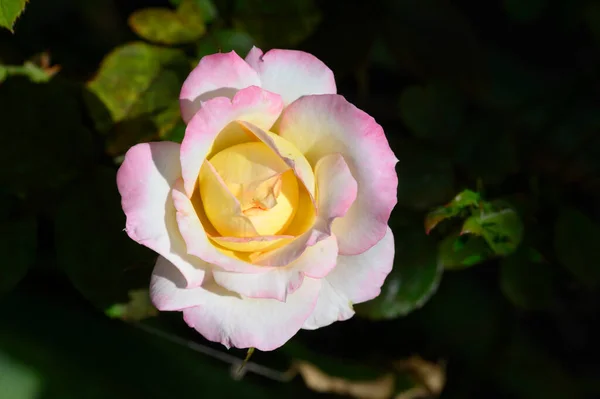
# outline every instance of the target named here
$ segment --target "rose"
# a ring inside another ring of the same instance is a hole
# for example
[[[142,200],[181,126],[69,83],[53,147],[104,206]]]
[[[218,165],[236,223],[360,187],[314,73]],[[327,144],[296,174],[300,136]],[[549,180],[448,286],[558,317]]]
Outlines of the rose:
[[[159,142],[138,144],[128,151],[117,177],[129,237],[159,253],[149,288],[154,305],[161,311],[182,311],[186,322],[211,341],[241,348],[276,349],[292,337],[300,328],[315,329],[353,316],[352,305],[376,297],[393,264],[394,242],[387,221],[396,202],[397,179],[394,156],[382,130],[375,120],[337,94],[333,73],[314,56],[300,51],[272,50],[264,54],[254,47],[244,61],[234,52],[204,56],[182,86],[180,100],[182,116],[187,125],[183,143]]]

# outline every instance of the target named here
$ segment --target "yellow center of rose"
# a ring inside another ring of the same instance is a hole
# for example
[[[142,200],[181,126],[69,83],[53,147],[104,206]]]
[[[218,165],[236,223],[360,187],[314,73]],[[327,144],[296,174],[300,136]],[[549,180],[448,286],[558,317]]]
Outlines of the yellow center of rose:
[[[288,227],[295,215],[299,199],[298,182],[294,173],[277,154],[262,142],[247,142],[229,147],[217,153],[207,161],[211,164],[203,166],[199,180],[199,188],[206,215],[215,228],[222,236],[235,237],[246,237],[279,235]]]

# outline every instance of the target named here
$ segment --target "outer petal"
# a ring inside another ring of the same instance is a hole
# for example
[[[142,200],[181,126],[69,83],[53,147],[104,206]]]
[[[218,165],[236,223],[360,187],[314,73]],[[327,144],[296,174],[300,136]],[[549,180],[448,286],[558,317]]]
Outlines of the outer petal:
[[[341,294],[325,279],[323,279],[321,288],[316,306],[313,312],[305,322],[302,329],[312,330],[327,326],[336,321],[341,321],[349,319],[354,315],[354,311],[350,302],[345,296]]]
[[[186,79],[182,87],[180,94],[180,104],[182,117],[186,123],[190,121],[193,116],[201,107],[201,103],[215,97],[226,97],[231,99],[239,89],[251,86],[260,86],[260,80],[256,71],[251,68],[246,62],[233,51],[226,53],[219,53],[206,56],[201,59],[199,63]]]
[[[160,255],[156,262],[152,275],[150,285],[150,294],[152,302],[156,308],[162,311],[166,311],[181,310],[190,307],[199,305],[201,302],[197,293],[204,289],[199,287],[191,288],[187,288],[185,280],[182,274],[172,263]]]
[[[272,268],[269,272],[258,274],[234,273],[225,271],[213,270],[214,280],[222,287],[248,297],[276,299],[280,301],[286,301],[287,297],[298,289],[302,284],[305,276],[316,278],[323,278],[335,267],[338,253],[335,237],[331,236],[306,249],[299,258],[287,266]]]
[[[236,120],[249,122],[261,128],[268,130],[280,115],[283,105],[281,99],[278,95],[262,90],[258,87],[252,86],[237,92],[232,100],[223,97],[215,98],[204,103],[201,109],[196,113],[187,126],[184,139],[181,145],[181,164],[185,190],[187,194],[191,197],[202,163],[211,151],[216,137],[228,124]]]
[[[184,318],[190,327],[194,328],[206,338],[212,341],[221,343],[227,347],[247,348],[254,347],[263,351],[273,350],[281,346],[296,334],[315,307],[321,284],[320,280],[306,278],[301,287],[287,298],[286,303],[269,299],[252,299],[239,296],[227,291],[215,284],[207,283],[199,295],[202,305],[184,310]]]
[[[397,186],[398,182],[395,166],[397,160],[390,148],[382,129],[373,118],[346,101],[341,95],[316,95],[302,97],[285,109],[281,121],[279,134],[296,145],[312,165],[325,155],[337,152],[342,154],[358,184],[358,192],[356,200],[345,217],[336,219],[333,223],[333,231],[337,238],[341,254],[350,255],[360,254],[374,245],[384,236],[390,214],[397,201]]]
[[[335,80],[333,73],[324,63],[312,55],[301,51],[273,49],[264,54],[255,46],[249,53],[245,60],[260,74],[261,86],[265,89],[281,95],[286,106],[302,96],[313,94],[333,94],[337,92]]]
[[[385,236],[374,246],[360,255],[348,256],[339,256],[336,268],[330,273],[326,277],[331,286],[353,303],[360,303],[374,298],[378,296],[385,279],[392,269],[394,256],[394,240],[392,232],[388,226]]]
[[[173,202],[171,198],[171,189],[176,180],[180,178],[181,172],[179,161],[180,145],[172,142],[140,143],[133,147],[126,153],[124,161],[117,174],[117,185],[122,198],[122,206],[127,218],[126,225],[126,231],[130,238],[141,244],[146,246],[167,258],[177,266],[185,277],[189,286],[201,284],[204,274],[205,262],[193,256],[188,255],[185,243],[178,229]]]

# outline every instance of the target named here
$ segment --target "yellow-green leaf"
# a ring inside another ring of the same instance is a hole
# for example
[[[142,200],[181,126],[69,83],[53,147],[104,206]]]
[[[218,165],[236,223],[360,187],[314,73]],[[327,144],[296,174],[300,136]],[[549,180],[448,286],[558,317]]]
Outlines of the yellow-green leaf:
[[[152,42],[171,45],[193,42],[203,36],[206,30],[200,7],[192,0],[183,0],[176,11],[166,8],[148,8],[137,11],[130,16],[129,20],[129,24],[134,32],[144,39]]]
[[[0,0],[0,26],[8,29],[13,33],[13,28],[16,20],[23,11],[28,0]]]

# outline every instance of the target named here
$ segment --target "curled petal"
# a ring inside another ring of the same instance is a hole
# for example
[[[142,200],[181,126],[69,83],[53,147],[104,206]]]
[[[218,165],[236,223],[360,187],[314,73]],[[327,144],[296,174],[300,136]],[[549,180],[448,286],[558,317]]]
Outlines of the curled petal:
[[[315,306],[321,284],[320,280],[306,278],[301,287],[288,297],[285,302],[269,299],[252,299],[237,295],[211,282],[203,283],[202,292],[198,294],[202,303],[201,305],[183,310],[184,318],[188,325],[196,330],[209,340],[221,343],[227,347],[248,348],[253,347],[263,351],[273,350],[281,346],[297,333],[307,318],[312,312]]]
[[[255,46],[249,53],[245,60],[258,72],[261,82],[261,87],[265,89],[281,95],[286,106],[302,96],[313,94],[333,94],[337,92],[335,80],[333,73],[324,63],[312,55],[302,51],[274,49],[264,54]]]
[[[127,217],[126,226],[126,231],[130,238],[162,255],[175,265],[181,272],[187,281],[188,286],[198,285],[202,282],[206,265],[202,260],[188,254],[185,242],[179,231],[176,219],[176,211],[171,196],[171,189],[176,180],[180,178],[181,172],[179,161],[180,145],[172,142],[141,143],[133,147],[126,153],[124,161],[117,174],[117,186],[122,198],[122,207]]]
[[[180,271],[170,261],[160,255],[156,262],[152,275],[150,285],[150,294],[152,302],[156,308],[162,311],[171,311],[180,310],[201,304],[201,302],[197,294],[203,289],[198,286],[190,288],[186,287],[186,282]]]
[[[336,268],[328,274],[326,278],[331,285],[337,292],[345,297],[354,304],[364,302],[374,298],[380,294],[382,286],[387,276],[392,269],[394,257],[394,239],[391,229],[387,226],[385,236],[374,246],[368,250],[358,255],[350,256],[339,256],[337,262]]]
[[[226,53],[219,53],[206,56],[201,59],[199,63],[189,75],[183,85],[180,94],[180,105],[182,117],[187,124],[193,116],[201,107],[203,102],[216,97],[226,97],[231,99],[238,90],[251,86],[260,86],[260,79],[256,71],[252,68],[240,57],[233,51]]]
[[[397,160],[390,148],[381,126],[376,123],[374,119],[345,100],[341,95],[311,95],[300,98],[284,110],[279,128],[280,136],[296,145],[313,166],[325,155],[333,153],[341,153],[358,185],[358,193],[355,201],[345,216],[334,221],[332,229],[338,240],[341,254],[348,255],[360,254],[377,243],[385,234],[390,214],[397,201],[397,187],[398,181],[395,167]]]
[[[267,130],[272,126],[279,116],[283,106],[280,96],[263,90],[256,86],[252,86],[237,92],[232,99],[220,97],[211,99],[204,103],[202,107],[191,119],[186,129],[185,136],[181,145],[181,162],[182,174],[184,182],[185,191],[191,198],[202,163],[213,150],[213,146],[218,135],[233,121],[246,121]]]
[[[326,221],[329,227],[334,219],[345,216],[357,197],[357,183],[352,174],[342,155],[337,153],[324,156],[316,163],[315,172],[317,183],[319,189],[318,204],[317,208],[319,217]]]

